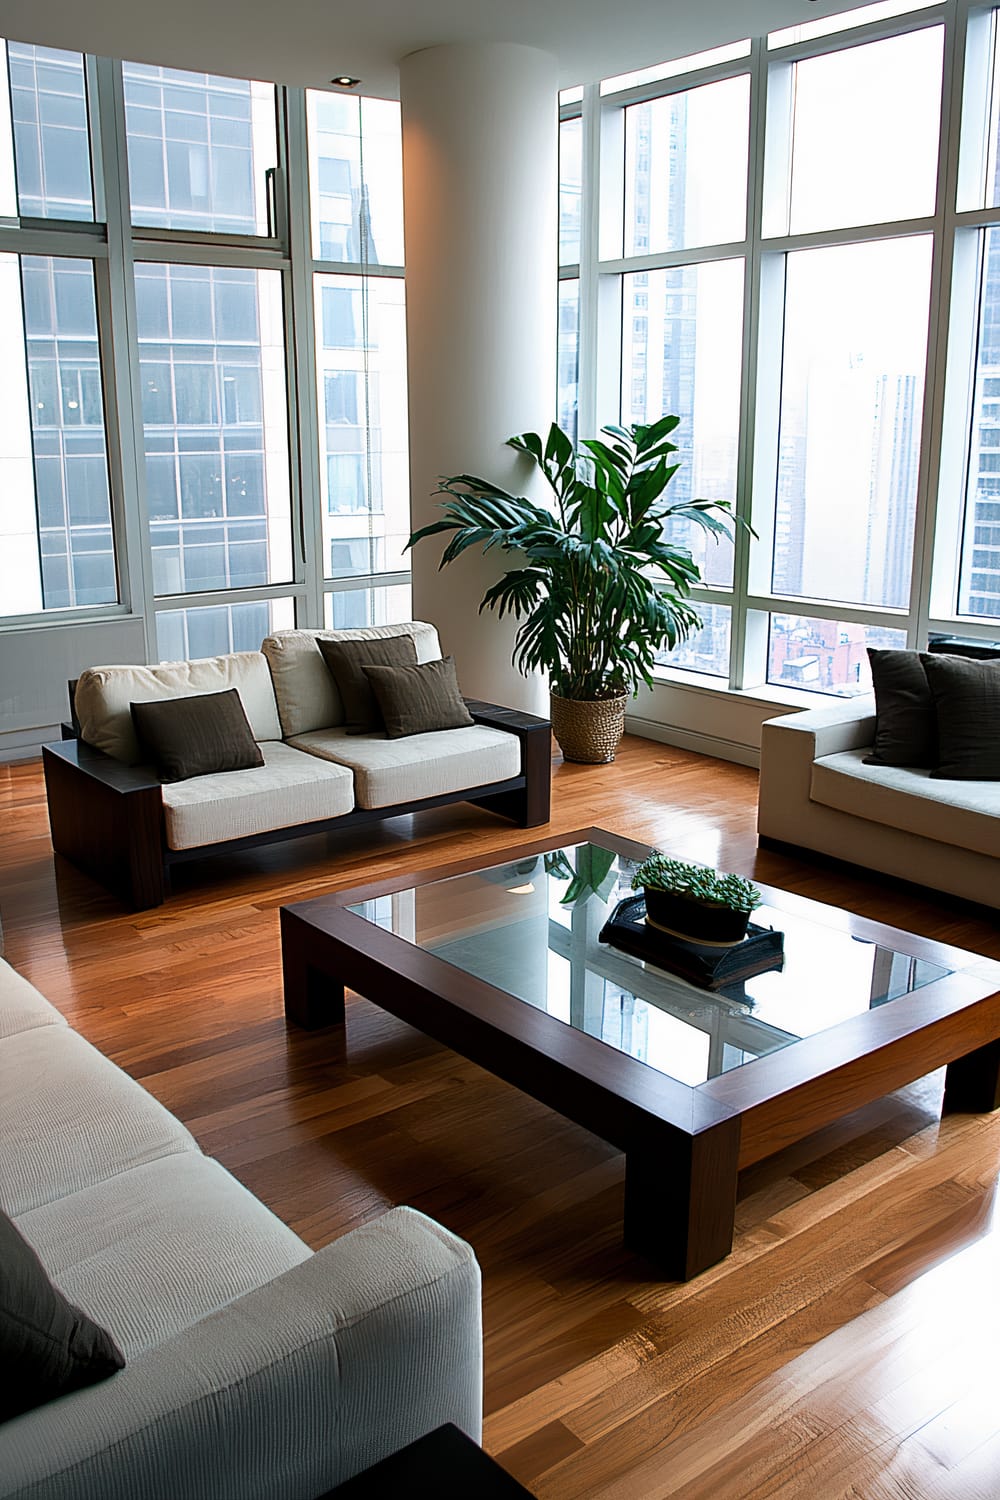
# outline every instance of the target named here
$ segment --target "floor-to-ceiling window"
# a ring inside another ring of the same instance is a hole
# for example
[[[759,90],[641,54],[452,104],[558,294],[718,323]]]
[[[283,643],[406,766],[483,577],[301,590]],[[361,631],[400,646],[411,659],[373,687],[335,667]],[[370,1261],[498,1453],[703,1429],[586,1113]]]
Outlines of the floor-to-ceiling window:
[[[704,580],[698,594],[703,629],[662,660],[662,680],[794,700],[802,692],[851,696],[870,688],[866,647],[924,644],[931,632],[1000,637],[1000,82],[996,10],[954,0],[889,0],[584,89],[561,104],[563,262],[560,272],[560,335],[569,326],[563,304],[573,305],[574,400],[585,436],[606,422],[652,420],[668,410],[680,416],[681,467],[674,495],[730,499],[754,528],[733,546],[691,537]]]
[[[278,88],[271,84],[80,55],[12,42],[0,45],[0,323],[5,339],[0,450],[6,497],[0,512],[0,612],[12,628],[38,617],[69,623],[119,612],[144,616],[149,655],[178,658],[256,646],[271,628],[405,618],[409,611],[405,364],[399,108],[391,102]]]

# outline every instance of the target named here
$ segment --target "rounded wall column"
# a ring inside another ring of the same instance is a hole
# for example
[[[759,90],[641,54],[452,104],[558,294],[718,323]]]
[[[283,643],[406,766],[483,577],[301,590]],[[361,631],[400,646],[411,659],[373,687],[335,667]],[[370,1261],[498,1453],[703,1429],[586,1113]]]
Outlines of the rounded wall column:
[[[456,44],[413,53],[401,62],[411,516],[414,529],[440,518],[439,477],[465,472],[483,475],[513,492],[544,494],[526,461],[504,445],[509,436],[531,430],[545,432],[555,415],[558,185],[558,80],[556,59],[536,49],[510,44]],[[455,656],[464,693],[534,712],[546,712],[546,684],[517,674],[511,662],[515,624],[478,609],[486,588],[504,572],[504,554],[469,552],[440,574],[437,569],[445,539],[430,538],[411,551],[414,615],[437,625],[445,652]]]

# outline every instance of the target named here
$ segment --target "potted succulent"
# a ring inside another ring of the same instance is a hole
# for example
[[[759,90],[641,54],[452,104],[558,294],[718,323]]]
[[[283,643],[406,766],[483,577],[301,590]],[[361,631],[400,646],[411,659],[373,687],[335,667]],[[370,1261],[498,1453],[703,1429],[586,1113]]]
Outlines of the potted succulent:
[[[584,441],[576,451],[567,435],[553,423],[544,444],[535,432],[509,438],[508,445],[525,454],[544,476],[554,495],[553,509],[513,495],[485,479],[466,474],[441,479],[444,518],[414,532],[407,546],[439,533],[452,533],[441,559],[442,568],[473,546],[515,553],[520,561],[487,590],[480,607],[521,620],[516,636],[515,665],[525,673],[543,669],[549,676],[553,730],[567,759],[592,763],[612,761],[623,730],[626,704],[643,683],[650,687],[656,654],[664,645],[671,649],[702,623],[688,596],[702,575],[689,550],[666,536],[666,522],[687,519],[716,536],[729,535],[736,521],[729,502],[700,499],[669,504],[665,492],[680,464],[671,460],[678,447],[669,439],[681,419],[668,415],[653,423],[604,427],[604,439]]]
[[[706,866],[676,860],[660,852],[654,852],[639,865],[633,874],[632,887],[644,891],[647,922],[675,937],[710,946],[729,947],[741,942],[746,935],[750,914],[761,902],[761,892],[750,880],[735,874],[718,872]]]

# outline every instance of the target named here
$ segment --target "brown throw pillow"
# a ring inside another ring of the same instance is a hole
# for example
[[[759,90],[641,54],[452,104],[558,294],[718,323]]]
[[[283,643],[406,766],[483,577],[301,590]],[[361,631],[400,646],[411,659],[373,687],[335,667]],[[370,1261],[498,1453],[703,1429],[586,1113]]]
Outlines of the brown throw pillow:
[[[934,778],[965,780],[1000,780],[1000,660],[980,660],[944,654],[920,653],[936,707],[939,756],[937,768],[930,773]]]
[[[354,735],[381,731],[384,726],[379,706],[363,669],[365,665],[399,667],[416,664],[416,650],[412,636],[404,634],[397,636],[352,640],[332,640],[319,637],[317,643],[338,690],[344,708],[346,733]]]
[[[438,730],[466,727],[474,723],[461,696],[453,657],[405,667],[365,667],[364,670],[380,708],[388,738],[397,738]]]
[[[254,738],[237,689],[233,688],[223,692],[141,703],[129,704],[137,736],[164,782],[174,782],[208,774],[260,767],[265,761]]]
[[[51,1282],[37,1255],[12,1222],[0,1212],[0,1366],[8,1378],[0,1379],[0,1423],[67,1393],[102,1380],[124,1366],[124,1358],[111,1336],[77,1307],[73,1306]]]
[[[875,743],[871,754],[864,759],[866,764],[912,767],[934,767],[937,763],[937,719],[933,698],[921,654],[914,650],[868,649],[876,703]]]

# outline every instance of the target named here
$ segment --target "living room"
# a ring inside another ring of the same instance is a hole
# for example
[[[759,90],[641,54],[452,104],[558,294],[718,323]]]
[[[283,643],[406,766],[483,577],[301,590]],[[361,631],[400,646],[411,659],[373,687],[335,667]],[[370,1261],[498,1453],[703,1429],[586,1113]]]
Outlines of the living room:
[[[943,1113],[940,1069],[740,1171],[732,1254],[688,1281],[665,1280],[621,1242],[625,1173],[620,1150],[371,1002],[352,995],[345,1037],[286,1025],[279,909],[328,894],[399,881],[595,827],[986,958],[999,958],[988,849],[975,869],[983,906],[958,901],[927,838],[882,861],[866,842],[850,867],[756,843],[761,724],[784,714],[862,712],[870,686],[867,650],[922,649],[934,635],[987,651],[1000,633],[1000,510],[993,477],[996,163],[995,12],[958,4],[802,5],[792,0],[678,13],[636,3],[587,25],[548,6],[514,20],[397,15],[389,37],[358,16],[337,27],[293,10],[280,38],[240,17],[10,6],[0,135],[7,414],[0,792],[6,811],[0,886],[5,958],[87,1039],[151,1092],[271,1212],[316,1251],[404,1203],[470,1243],[484,1274],[485,1449],[537,1495],[793,1494],[828,1483],[826,1492],[996,1494],[994,1421],[976,1406],[976,1361],[985,1357],[990,1283],[998,1130],[991,1114]],[[170,865],[162,905],[133,912],[68,860],[54,858],[40,752],[71,714],[66,682],[90,668],[252,653],[281,632],[432,623],[468,697],[545,716],[547,683],[515,670],[513,621],[478,606],[498,567],[477,553],[439,573],[440,546],[407,538],[439,518],[439,476],[471,471],[519,491],[526,475],[505,439],[557,419],[570,437],[679,414],[677,496],[731,503],[744,522],[732,542],[692,541],[701,627],[661,659],[629,707],[615,761],[591,767],[554,754],[549,822],[527,830],[465,801]],[[908,1405],[898,1374],[871,1353],[896,1341],[922,1395]],[[934,1339],[969,1323],[954,1354]]]

